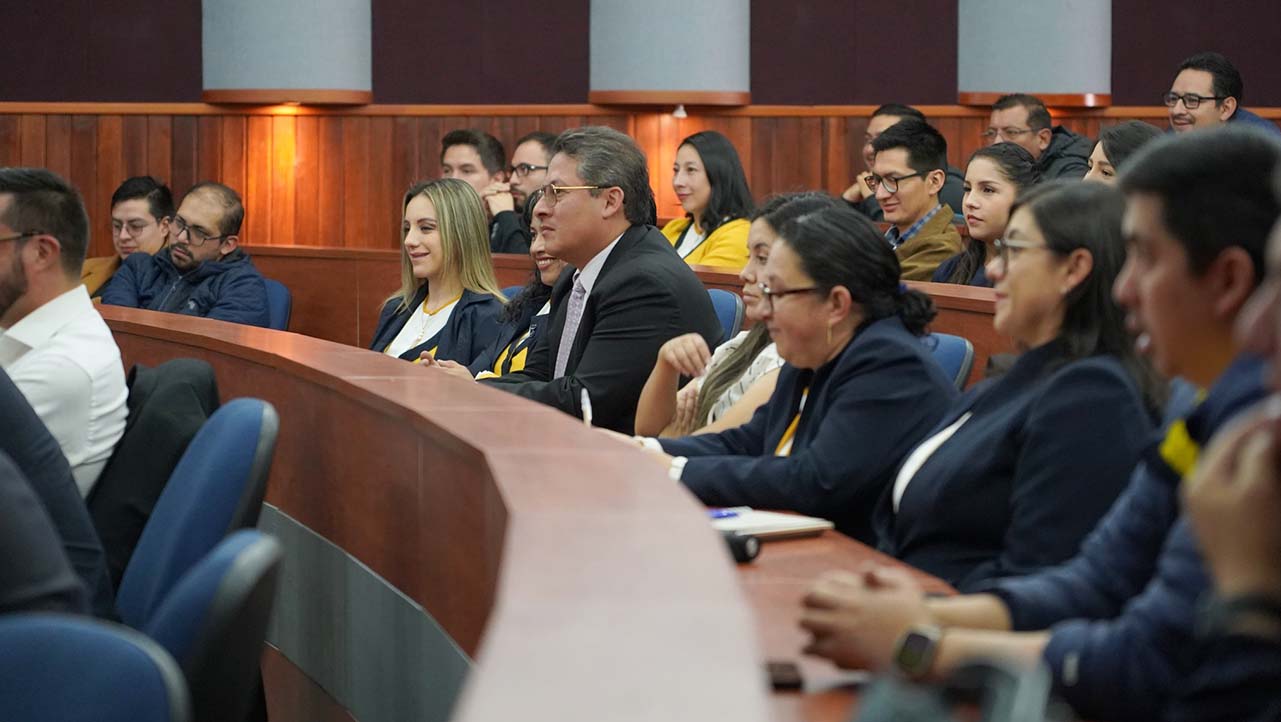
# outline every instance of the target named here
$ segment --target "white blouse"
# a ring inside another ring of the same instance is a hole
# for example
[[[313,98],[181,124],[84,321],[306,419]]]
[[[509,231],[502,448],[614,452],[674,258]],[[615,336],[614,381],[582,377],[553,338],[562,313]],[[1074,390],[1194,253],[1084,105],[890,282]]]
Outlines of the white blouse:
[[[726,389],[714,404],[709,413],[708,423],[714,422],[728,411],[733,405],[739,401],[750,387],[763,376],[781,367],[785,363],[779,356],[775,344],[771,343],[760,352],[740,378]],[[709,375],[737,348],[745,341],[749,331],[743,331],[719,346],[714,352],[705,374],[693,380],[700,390],[704,379]]]
[[[426,300],[417,308],[385,351],[387,355],[397,357],[414,347],[432,338],[444,328],[457,304],[460,299],[456,299],[434,313],[429,313],[425,310]]]

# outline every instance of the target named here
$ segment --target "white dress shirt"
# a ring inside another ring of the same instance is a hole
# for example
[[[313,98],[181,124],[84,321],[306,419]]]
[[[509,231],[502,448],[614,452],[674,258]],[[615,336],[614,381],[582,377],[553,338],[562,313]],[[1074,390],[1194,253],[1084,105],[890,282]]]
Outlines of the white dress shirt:
[[[82,497],[88,495],[124,431],[127,417],[127,390],[120,352],[110,331],[90,299],[85,287],[80,285],[40,306],[9,328],[0,331],[0,363],[60,445],[69,462]]]
[[[599,276],[610,254],[620,240],[623,234],[620,234],[616,239],[596,254],[580,271],[576,280],[583,285],[585,292],[585,297],[590,297],[595,282]]]

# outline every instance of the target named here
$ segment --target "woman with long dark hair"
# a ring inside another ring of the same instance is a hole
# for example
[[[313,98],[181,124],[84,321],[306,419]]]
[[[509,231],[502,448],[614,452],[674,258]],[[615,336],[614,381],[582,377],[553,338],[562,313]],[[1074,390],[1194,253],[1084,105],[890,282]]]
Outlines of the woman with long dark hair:
[[[987,272],[996,293],[994,329],[1012,339],[1021,354],[1008,373],[973,387],[957,402],[924,441],[907,455],[877,509],[876,524],[881,549],[968,592],[995,578],[1026,574],[1071,558],[1128,481],[1151,428],[1151,410],[1159,408],[1163,385],[1137,353],[1110,289],[1126,258],[1120,223],[1125,202],[1115,190],[1093,183],[1065,182],[1040,186],[1019,197]]]
[[[746,245],[749,222],[754,204],[738,154],[731,142],[721,133],[709,130],[694,134],[684,139],[678,148],[673,169],[673,187],[687,216],[667,223],[662,231],[688,264],[726,267],[735,270],[742,268],[748,260]]]
[[[893,250],[873,224],[849,207],[822,209],[782,224],[763,273],[761,317],[785,362],[770,400],[742,426],[717,433],[670,439],[641,439],[641,443],[662,456],[670,471],[706,504],[785,509],[830,519],[845,533],[865,541],[871,539],[871,514],[877,499],[888,485],[898,461],[946,412],[957,392],[919,339],[936,312],[928,296],[900,285],[900,266]]]
[[[1088,161],[1089,169],[1083,180],[1114,184],[1121,168],[1140,147],[1164,134],[1160,129],[1144,121],[1130,120],[1103,129]]]
[[[994,243],[1001,238],[1009,219],[1010,211],[1018,195],[1040,181],[1041,175],[1037,162],[1027,150],[1016,144],[1005,142],[982,148],[973,154],[967,166],[961,210],[966,222],[969,239],[965,250],[942,263],[930,279],[934,282],[991,287],[985,272],[985,266],[991,257]]]

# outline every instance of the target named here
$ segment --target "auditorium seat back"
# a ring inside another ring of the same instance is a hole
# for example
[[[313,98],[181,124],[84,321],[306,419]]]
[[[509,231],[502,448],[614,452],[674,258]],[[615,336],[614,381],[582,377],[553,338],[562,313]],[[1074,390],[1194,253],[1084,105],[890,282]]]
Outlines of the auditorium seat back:
[[[722,289],[708,289],[708,293],[716,314],[721,324],[723,334],[718,344],[729,340],[739,333],[742,327],[744,312],[744,303],[738,294]]]
[[[974,358],[974,348],[970,341],[960,336],[940,333],[931,333],[923,338],[923,342],[930,350],[934,359],[939,363],[958,390],[963,389],[972,369]]]
[[[161,495],[124,574],[117,597],[117,610],[125,624],[143,629],[176,581],[232,531],[256,525],[276,443],[278,418],[273,406],[259,399],[241,398],[232,400],[213,414],[192,440]]]
[[[263,278],[267,291],[268,305],[269,327],[278,330],[287,330],[291,316],[292,298],[289,289],[281,282],[271,279]]]
[[[0,719],[10,722],[32,722],[50,720],[62,722],[185,722],[190,719],[190,701],[181,670],[171,656],[151,639],[127,627],[78,616],[36,613],[0,616]]]
[[[245,720],[259,682],[258,663],[275,596],[281,556],[280,544],[256,529],[241,529],[228,537],[177,582],[143,630],[180,663],[192,695],[195,722],[226,720]]]

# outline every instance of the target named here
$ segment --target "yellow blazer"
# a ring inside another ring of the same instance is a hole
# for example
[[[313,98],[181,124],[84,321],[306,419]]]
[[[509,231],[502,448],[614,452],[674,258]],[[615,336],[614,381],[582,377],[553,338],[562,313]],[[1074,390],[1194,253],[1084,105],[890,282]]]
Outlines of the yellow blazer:
[[[746,219],[736,218],[722,224],[684,259],[688,265],[703,265],[721,267],[736,271],[740,270],[746,265],[748,258],[747,239],[750,222]],[[682,234],[692,222],[689,218],[679,218],[668,222],[661,231],[673,246],[677,245]]]
[[[110,280],[119,267],[121,262],[118,255],[113,255],[106,257],[87,258],[84,262],[82,268],[82,282],[86,287],[87,292],[91,297],[97,295],[105,284]]]

